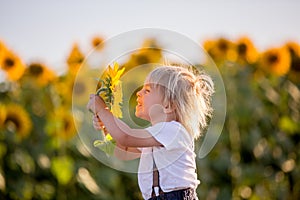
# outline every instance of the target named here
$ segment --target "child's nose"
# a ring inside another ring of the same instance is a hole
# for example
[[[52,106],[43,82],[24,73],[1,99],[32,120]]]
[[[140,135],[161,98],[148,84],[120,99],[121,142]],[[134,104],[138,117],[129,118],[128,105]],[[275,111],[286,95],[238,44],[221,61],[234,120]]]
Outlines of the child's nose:
[[[140,97],[141,95],[141,91],[140,89],[137,93],[137,97]]]

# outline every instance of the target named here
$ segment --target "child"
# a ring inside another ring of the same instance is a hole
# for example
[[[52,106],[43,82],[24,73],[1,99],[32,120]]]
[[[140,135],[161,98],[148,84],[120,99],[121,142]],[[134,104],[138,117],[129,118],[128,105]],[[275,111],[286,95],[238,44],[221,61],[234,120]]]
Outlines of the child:
[[[105,126],[106,129],[116,141],[120,152],[120,148],[129,155],[136,155],[140,156],[140,161],[138,175],[139,186],[144,199],[173,199],[171,200],[187,199],[192,200],[197,199],[196,189],[199,183],[197,179],[194,146],[194,139],[198,138],[203,130],[207,127],[209,118],[212,116],[211,97],[214,91],[213,83],[210,77],[203,73],[194,74],[185,67],[177,66],[161,66],[153,70],[146,79],[143,87],[137,94],[136,116],[145,120],[151,121],[151,126],[145,129],[132,129],[119,119],[115,118],[107,108],[104,102],[99,96],[91,95],[87,108],[92,110],[95,114],[93,120],[93,124],[96,129],[100,129]],[[133,158],[137,156],[130,156]]]

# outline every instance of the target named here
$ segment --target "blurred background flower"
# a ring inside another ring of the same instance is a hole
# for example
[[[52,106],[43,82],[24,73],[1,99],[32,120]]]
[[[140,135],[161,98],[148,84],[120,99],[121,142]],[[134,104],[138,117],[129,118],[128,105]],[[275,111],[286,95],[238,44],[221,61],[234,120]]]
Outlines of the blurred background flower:
[[[72,138],[76,135],[76,132],[74,120],[70,108],[66,107],[59,107],[54,110],[55,111],[49,112],[49,113],[48,119],[47,117],[46,131],[48,134],[59,139],[68,140]]]
[[[256,62],[259,54],[256,48],[252,42],[250,38],[244,36],[244,37],[239,38],[236,43],[237,55],[237,62],[241,64],[241,65],[248,64],[252,64]]]
[[[1,65],[0,63],[1,69],[5,71],[7,76],[9,80],[15,81],[19,79],[23,74],[25,69],[25,66],[20,58],[12,52],[10,51],[5,51],[2,56],[1,61]]]
[[[35,63],[30,63],[26,69],[22,78],[26,79],[27,78],[31,79],[32,80],[28,82],[30,82],[34,85],[32,86],[42,87],[52,82],[56,77],[55,73],[53,71],[43,64],[42,63],[34,62]]]
[[[254,199],[262,197],[266,199],[287,198],[300,198],[299,140],[300,130],[300,89],[298,71],[299,45],[295,42],[288,42],[280,47],[259,52],[250,38],[244,36],[234,40],[223,38],[215,38],[204,41],[204,46],[217,64],[225,82],[229,104],[225,125],[220,141],[205,159],[197,160],[199,171],[199,177],[203,182],[198,189],[200,197],[215,198],[224,197],[228,199],[233,198]],[[2,180],[1,196],[16,199],[28,199],[37,198],[46,199],[75,197],[79,196],[83,199],[97,198],[104,199],[116,199],[119,193],[129,199],[141,199],[135,176],[114,171],[99,163],[78,147],[76,120],[71,113],[72,97],[77,106],[85,106],[89,94],[97,89],[96,70],[83,70],[76,76],[80,66],[91,67],[84,63],[84,53],[79,51],[79,45],[74,45],[66,62],[67,69],[64,74],[57,75],[41,62],[33,62],[21,68],[1,68],[7,75],[7,80],[1,83],[0,127],[1,131],[0,139],[1,173]],[[121,87],[119,81],[121,74],[127,70],[124,66],[131,68],[141,65],[162,62],[162,52],[158,50],[159,44],[152,38],[146,38],[140,49],[132,53],[124,62],[107,69],[103,76],[109,75],[114,86],[111,91],[116,92],[116,87]],[[123,100],[119,93],[115,94],[118,114],[120,111],[119,103]],[[19,78],[12,79],[10,74],[14,69]],[[136,102],[130,99],[130,107],[134,109]],[[70,193],[64,193],[65,190],[70,190]],[[140,81],[137,76],[134,81]],[[49,190],[46,194],[42,190]],[[39,187],[33,187],[38,183]]]
[[[70,73],[75,75],[79,69],[82,64],[83,64],[85,57],[85,55],[83,55],[78,45],[78,44],[75,43],[73,46],[71,51],[67,59],[68,69]]]
[[[284,47],[280,47],[282,48],[275,48],[269,49],[262,53],[260,60],[260,65],[262,69],[268,73],[274,74],[277,75],[284,75],[289,71],[290,67],[291,58],[289,53],[287,49]]]
[[[96,36],[92,38],[92,46],[95,50],[100,51],[102,50],[104,43],[104,38],[99,36]]]
[[[84,116],[79,109],[76,118],[72,115],[72,100],[80,108],[84,107],[90,92],[95,92],[97,81],[91,78],[101,76],[98,68],[104,64],[96,61],[105,60],[108,53],[105,44],[110,36],[140,27],[162,27],[183,33],[201,45],[216,63],[225,84],[228,104],[225,125],[219,141],[207,157],[197,160],[198,172],[201,183],[196,191],[201,199],[300,199],[300,55],[298,15],[299,2],[277,2],[269,1],[250,3],[233,1],[219,2],[159,2],[159,6],[148,2],[107,2],[90,2],[86,4],[61,1],[48,3],[31,0],[19,2],[2,2],[0,6],[1,15],[0,22],[0,189],[0,199],[69,199],[138,200],[142,198],[138,188],[136,174],[124,173],[110,168],[93,157],[86,149],[77,135],[77,127]],[[164,62],[164,53],[161,48],[166,45],[147,35],[141,43],[140,48],[132,52],[120,63],[120,67],[125,67],[124,74],[137,66]],[[133,116],[137,97],[133,94],[129,98],[130,116],[137,124],[146,124]],[[85,59],[90,53],[92,49],[97,51],[98,60],[88,64]],[[137,74],[134,80],[129,81],[128,85],[142,82],[143,74]],[[83,73],[82,66],[94,69],[88,74]],[[117,104],[122,100],[120,94],[116,100]],[[131,41],[119,41],[124,45]],[[199,61],[199,65],[205,65],[205,61]],[[126,93],[126,88],[120,88]]]
[[[2,106],[1,117],[1,128],[5,130],[3,131],[9,132],[6,134],[17,134],[14,137],[18,139],[23,139],[29,136],[30,133],[32,128],[32,122],[30,117],[26,110],[21,106],[17,104],[10,104],[12,103],[5,105],[5,107]]]

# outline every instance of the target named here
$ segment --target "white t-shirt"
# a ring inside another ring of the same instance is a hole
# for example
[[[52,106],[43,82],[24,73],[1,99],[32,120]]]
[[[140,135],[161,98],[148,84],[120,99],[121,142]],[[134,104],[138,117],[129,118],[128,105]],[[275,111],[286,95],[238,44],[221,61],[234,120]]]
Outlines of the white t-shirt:
[[[155,147],[139,148],[142,152],[139,165],[138,178],[139,186],[144,199],[148,199],[151,198],[153,179],[153,156],[154,154],[154,159],[159,172],[159,182],[160,186],[164,192],[168,192],[181,189],[190,188],[196,189],[200,182],[197,178],[195,158],[194,147],[194,141],[192,137],[180,123],[175,121],[169,122],[162,122],[150,127],[146,129],[155,139],[163,145],[163,147]]]

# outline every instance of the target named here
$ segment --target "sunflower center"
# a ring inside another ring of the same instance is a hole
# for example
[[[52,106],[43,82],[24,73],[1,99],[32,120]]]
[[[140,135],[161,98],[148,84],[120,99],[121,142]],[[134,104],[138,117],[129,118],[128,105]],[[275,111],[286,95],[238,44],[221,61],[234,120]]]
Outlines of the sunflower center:
[[[67,131],[69,130],[71,126],[70,122],[66,119],[65,118],[64,125],[64,130]]]
[[[246,45],[242,43],[243,44],[239,44],[238,47],[238,54],[241,55],[245,55],[247,51],[247,46]]]
[[[4,68],[3,66],[4,70],[7,70],[11,68],[15,65],[15,61],[14,60],[10,58],[6,58],[4,61]]]
[[[99,45],[103,42],[102,39],[98,38],[96,38],[92,41],[93,47],[97,48],[95,47],[100,47],[103,45]]]
[[[81,63],[83,63],[84,59],[85,58],[80,57],[82,58],[78,58],[77,57],[76,62],[80,64]]]
[[[137,58],[137,62],[140,64],[147,64],[149,61],[148,57],[145,55],[139,55]]]
[[[14,116],[7,116],[7,117],[4,123],[8,130],[12,132],[18,131],[20,128],[20,121]]]
[[[37,76],[43,73],[43,71],[44,71],[42,66],[39,64],[33,64],[29,66],[29,71],[31,75]]]
[[[71,65],[76,64],[74,65],[83,63],[84,59],[85,58],[79,56],[77,57],[72,58],[67,61],[69,65],[70,64]]]
[[[218,47],[221,51],[226,52],[228,49],[229,48],[227,43],[224,41],[220,41],[218,45]]]
[[[277,55],[273,54],[271,54],[268,58],[268,62],[272,64],[278,62],[279,59]]]

